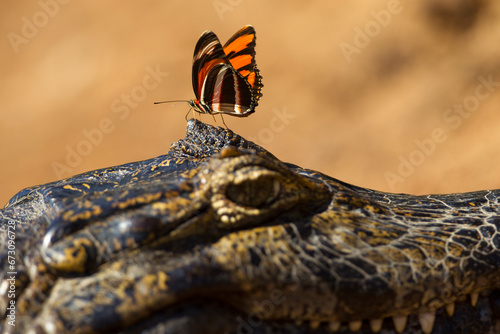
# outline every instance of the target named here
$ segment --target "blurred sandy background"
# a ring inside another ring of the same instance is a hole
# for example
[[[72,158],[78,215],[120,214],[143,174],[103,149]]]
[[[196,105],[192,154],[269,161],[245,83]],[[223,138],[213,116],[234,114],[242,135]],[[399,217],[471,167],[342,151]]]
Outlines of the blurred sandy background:
[[[154,101],[192,98],[191,65],[194,46],[204,30],[213,30],[223,43],[243,25],[252,24],[257,32],[257,62],[264,79],[263,98],[255,113],[247,118],[224,117],[227,125],[234,131],[262,145],[282,160],[321,171],[346,182],[379,190],[420,194],[467,191],[500,187],[500,9],[499,1],[387,1],[311,2],[226,0],[206,1],[97,1],[39,0],[0,4],[1,55],[0,100],[0,207],[21,188],[52,181],[90,170],[154,157],[166,153],[170,144],[184,136],[188,105],[153,105]],[[80,153],[80,159],[66,160],[70,151]],[[469,110],[461,114],[452,108],[465,104]],[[107,131],[100,136],[93,130],[100,127]],[[211,116],[202,116],[202,120],[214,124]],[[92,145],[86,136],[94,133]]]

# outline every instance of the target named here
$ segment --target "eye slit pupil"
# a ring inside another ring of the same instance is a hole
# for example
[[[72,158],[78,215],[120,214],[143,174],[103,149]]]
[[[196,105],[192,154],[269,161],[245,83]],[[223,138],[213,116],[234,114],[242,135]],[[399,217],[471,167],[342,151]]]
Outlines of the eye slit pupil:
[[[250,207],[259,208],[272,203],[279,193],[279,183],[276,179],[268,177],[263,177],[256,180],[246,180],[240,183],[229,185],[226,190],[226,195],[228,199],[240,205]]]

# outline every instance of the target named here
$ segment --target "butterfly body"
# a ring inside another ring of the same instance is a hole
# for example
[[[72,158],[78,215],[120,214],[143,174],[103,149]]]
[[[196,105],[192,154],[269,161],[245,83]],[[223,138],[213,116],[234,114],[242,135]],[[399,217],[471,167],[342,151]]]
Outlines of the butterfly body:
[[[244,117],[254,112],[262,93],[262,78],[255,62],[255,29],[251,26],[246,26],[240,29],[223,47],[214,32],[208,31],[204,32],[196,45],[193,60],[193,69],[192,76],[193,88],[196,98],[189,101],[190,106],[199,113],[214,114],[227,114],[240,117]]]

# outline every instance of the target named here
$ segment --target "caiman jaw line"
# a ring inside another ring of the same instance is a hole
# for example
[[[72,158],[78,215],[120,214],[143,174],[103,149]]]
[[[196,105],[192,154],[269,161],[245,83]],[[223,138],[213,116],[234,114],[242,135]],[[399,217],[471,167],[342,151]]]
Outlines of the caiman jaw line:
[[[346,322],[337,320],[333,321],[303,320],[293,320],[298,327],[306,324],[309,328],[314,330],[319,328],[322,325],[326,326],[330,332],[336,332],[340,330],[342,324],[344,324],[353,332],[359,331],[364,323],[367,323],[373,333],[380,333],[385,318],[377,318],[375,319],[366,319],[346,321]],[[423,333],[428,334],[432,333],[433,328],[436,315],[436,310],[432,311],[421,311],[416,313]],[[397,333],[402,333],[405,329],[410,313],[406,315],[399,315],[390,317],[390,318]],[[444,305],[444,307],[448,316],[453,317],[455,310],[455,302]],[[479,293],[472,293],[469,297],[471,306],[476,306],[479,297]]]

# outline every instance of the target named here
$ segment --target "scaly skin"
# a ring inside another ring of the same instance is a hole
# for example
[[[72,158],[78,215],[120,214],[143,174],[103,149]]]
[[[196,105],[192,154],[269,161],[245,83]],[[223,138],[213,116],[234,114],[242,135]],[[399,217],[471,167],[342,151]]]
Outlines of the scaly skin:
[[[26,189],[17,194],[0,213],[4,237],[0,243],[3,279],[0,285],[0,308],[10,305],[8,272],[16,271],[16,327],[10,326],[8,316],[0,328],[6,333],[104,333],[112,331],[131,333],[313,333],[349,332],[369,333],[373,330],[385,333],[499,333],[500,241],[499,190],[447,195],[417,196],[384,193],[353,186],[319,173],[281,162],[268,152],[231,132],[190,120],[186,138],[173,144],[168,154],[151,160],[98,170],[49,184]],[[15,225],[15,265],[11,269],[8,256],[7,228]]]

